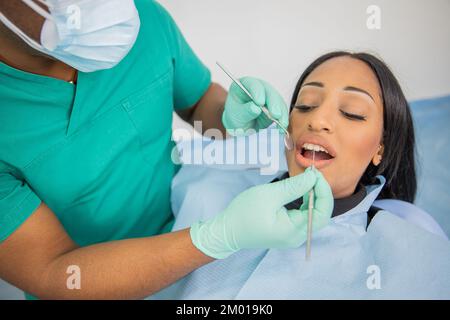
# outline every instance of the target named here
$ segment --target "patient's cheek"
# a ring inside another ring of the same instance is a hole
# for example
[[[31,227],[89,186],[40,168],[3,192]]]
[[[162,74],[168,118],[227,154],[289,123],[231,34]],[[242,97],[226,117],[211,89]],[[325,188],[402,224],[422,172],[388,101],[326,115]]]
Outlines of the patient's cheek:
[[[360,154],[360,160],[361,158],[363,162],[364,161],[365,166],[367,166],[377,151],[379,144],[379,139],[377,138],[371,138],[373,139],[368,139],[360,144],[359,152]],[[363,172],[366,169],[364,168]]]
[[[290,150],[292,151],[286,150],[285,149],[285,153],[288,169],[289,175],[292,177],[300,174],[304,172],[303,171],[302,168],[298,166],[295,160],[295,150]]]
[[[348,159],[356,165],[359,166],[364,165],[362,166],[366,167],[376,152],[380,141],[379,136],[372,133],[376,130],[373,128],[368,132],[364,132],[358,135],[357,133],[353,133],[352,140],[348,146],[348,150],[351,151],[351,159]]]
[[[292,156],[287,155],[286,157],[288,169],[289,175],[292,176],[297,175],[298,173],[296,169],[295,163],[293,161]]]

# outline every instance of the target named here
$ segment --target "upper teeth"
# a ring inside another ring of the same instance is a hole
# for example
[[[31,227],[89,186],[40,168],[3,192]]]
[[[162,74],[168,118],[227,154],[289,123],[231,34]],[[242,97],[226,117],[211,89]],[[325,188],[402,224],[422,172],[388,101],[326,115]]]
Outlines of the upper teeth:
[[[304,143],[303,146],[304,149],[316,151],[316,152],[320,151],[324,152],[328,154],[328,151],[324,148],[322,146],[308,143]]]

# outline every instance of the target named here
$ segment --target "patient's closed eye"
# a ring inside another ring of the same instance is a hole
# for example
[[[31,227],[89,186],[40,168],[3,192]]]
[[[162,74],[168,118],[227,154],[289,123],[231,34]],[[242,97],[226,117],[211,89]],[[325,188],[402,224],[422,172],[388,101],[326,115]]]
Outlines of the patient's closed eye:
[[[305,112],[317,107],[318,106],[299,105],[293,107],[303,112]]]
[[[365,121],[366,119],[366,117],[365,116],[349,113],[342,110],[340,110],[343,115],[348,118],[352,120],[356,120]],[[307,112],[313,109],[319,107],[317,106],[299,105],[297,105],[293,107],[301,112]]]
[[[342,114],[347,117],[352,119],[365,121],[366,119],[366,117],[364,116],[348,113],[344,111],[341,110]]]

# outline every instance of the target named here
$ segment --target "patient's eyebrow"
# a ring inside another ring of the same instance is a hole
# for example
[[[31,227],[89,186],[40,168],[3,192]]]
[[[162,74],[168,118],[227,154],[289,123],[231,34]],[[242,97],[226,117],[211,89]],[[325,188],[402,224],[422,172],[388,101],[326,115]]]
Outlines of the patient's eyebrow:
[[[324,87],[324,84],[320,82],[315,82],[316,81],[312,82],[309,82],[305,84],[302,85],[302,87],[307,86],[314,86],[322,88]]]
[[[347,86],[342,89],[345,91],[352,91],[362,93],[366,95],[371,98],[371,100],[375,102],[375,101],[371,94],[370,95],[367,91],[357,87],[351,86]],[[306,86],[313,86],[321,88],[324,88],[324,84],[322,82],[312,81],[314,82],[309,82],[305,84],[303,84],[301,88],[305,87]]]
[[[347,91],[354,91],[362,93],[368,95],[372,100],[373,101],[375,102],[374,98],[366,91],[362,89],[355,87],[351,86],[347,86],[342,90]]]

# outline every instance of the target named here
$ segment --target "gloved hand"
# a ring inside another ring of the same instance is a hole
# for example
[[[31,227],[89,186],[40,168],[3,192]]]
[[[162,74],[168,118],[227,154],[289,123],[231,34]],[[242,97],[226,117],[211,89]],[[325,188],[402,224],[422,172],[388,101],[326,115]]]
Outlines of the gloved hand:
[[[284,180],[251,188],[238,195],[225,210],[213,218],[205,222],[196,222],[191,226],[190,233],[193,243],[200,251],[213,258],[222,259],[241,249],[260,248],[291,248],[298,247],[306,241],[307,233],[308,210],[306,201],[308,197],[308,191],[314,187],[315,194],[314,199],[313,224],[313,230],[317,230],[327,225],[330,219],[334,203],[331,189],[321,173],[315,169],[308,168],[304,173]],[[304,197],[305,204],[298,210],[288,210],[283,206],[301,196]]]
[[[279,93],[269,84],[265,81],[250,77],[245,77],[240,79],[243,85],[251,94],[257,105],[247,96],[239,86],[234,83],[230,86],[229,92],[226,100],[225,107],[222,117],[222,122],[228,133],[232,135],[242,135],[249,129],[259,130],[268,127],[273,122],[265,116],[258,105],[261,106],[265,105],[268,109],[271,115],[281,123],[287,129],[289,115],[287,106]]]

